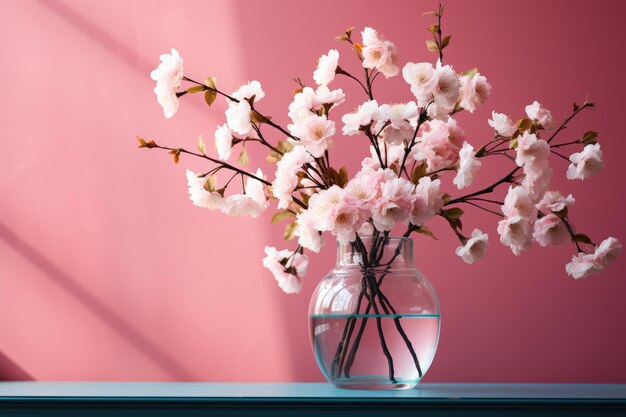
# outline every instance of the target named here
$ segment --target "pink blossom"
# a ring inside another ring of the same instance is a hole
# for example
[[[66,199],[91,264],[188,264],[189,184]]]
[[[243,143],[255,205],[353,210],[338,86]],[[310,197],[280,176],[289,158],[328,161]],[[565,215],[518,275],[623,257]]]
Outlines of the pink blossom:
[[[412,101],[407,103],[389,104],[382,104],[378,110],[378,120],[381,122],[389,122],[391,127],[398,129],[403,128],[411,128],[409,120],[418,116],[418,108],[415,102]]]
[[[388,144],[397,145],[403,144],[403,141],[411,139],[415,130],[411,125],[410,120],[418,117],[418,108],[414,101],[405,104],[403,103],[390,105],[386,104],[381,105],[378,110],[375,130],[378,131],[383,127],[385,123],[389,123],[383,132],[382,136]]]
[[[483,233],[478,229],[474,229],[471,235],[471,238],[467,240],[463,246],[459,246],[455,251],[455,254],[461,257],[466,263],[471,264],[483,257],[488,246],[488,235]]]
[[[235,217],[248,216],[255,218],[259,217],[263,210],[259,204],[246,194],[233,194],[224,198],[224,203],[221,209],[224,214]]]
[[[224,203],[221,208],[223,213],[230,216],[249,216],[253,218],[257,217],[270,205],[265,192],[265,185],[257,179],[249,177],[246,182],[245,190],[245,194],[236,194],[228,196],[224,199]],[[265,177],[259,168],[256,173],[256,177],[265,180]]]
[[[379,165],[375,168],[371,167],[366,164],[360,171],[356,173],[355,178],[356,179],[365,184],[369,184],[372,189],[378,193],[382,184],[386,182],[390,181],[397,177],[396,173],[390,169],[380,169]]]
[[[231,131],[226,124],[217,127],[214,134],[215,142],[215,147],[217,151],[219,159],[223,161],[227,161],[230,157],[232,153],[232,144],[233,136]]]
[[[582,252],[572,257],[572,261],[566,265],[565,269],[568,274],[577,279],[596,274],[600,272],[616,260],[622,248],[621,243],[613,237],[609,237],[596,247],[593,254],[587,254]]]
[[[537,210],[527,191],[522,186],[510,186],[501,209],[503,214],[508,218],[517,217],[532,221],[537,217]]]
[[[380,185],[380,194],[374,203],[372,209],[372,218],[375,228],[381,231],[390,231],[397,223],[406,221],[413,208],[415,197],[412,192],[414,185],[405,179],[397,177]]]
[[[363,58],[363,67],[370,69],[376,68],[379,71],[387,78],[395,76],[399,73],[399,68],[397,64],[398,59],[395,45],[391,42],[386,40],[377,33],[377,31],[367,26],[362,32],[363,44],[362,52]]]
[[[550,145],[544,140],[540,139],[539,140],[535,134],[531,134],[526,131],[518,139],[516,162],[518,166],[528,165],[536,162],[541,163],[549,158],[550,151]]]
[[[345,194],[344,198],[348,201],[352,202],[357,205],[363,206],[368,210],[377,195],[378,190],[378,186],[372,183],[372,178],[362,177],[355,177],[348,182],[345,188]]]
[[[446,121],[455,108],[454,106],[446,106],[439,104],[436,102],[431,102],[428,106],[427,111],[427,115],[433,120],[437,120]]]
[[[494,110],[492,113],[492,119],[488,121],[489,125],[501,136],[509,137],[513,135],[516,130],[514,123],[511,118],[507,115],[503,113],[496,113]]]
[[[528,193],[533,202],[539,202],[549,187],[553,171],[549,164],[548,159],[546,159],[541,162],[536,162],[528,164],[524,166],[524,173],[525,175],[521,185]]]
[[[437,77],[437,83],[434,92],[434,103],[439,107],[452,110],[459,99],[460,89],[460,83],[458,75],[453,71],[452,67],[448,65],[442,66],[439,60],[436,67]]]
[[[426,160],[428,171],[431,172],[445,168],[455,164],[459,157],[459,147],[450,140],[450,126],[442,121],[436,120],[426,122],[420,132],[419,141],[413,149],[413,156],[416,161]]]
[[[464,76],[460,78],[461,86],[460,90],[461,94],[460,106],[472,114],[479,105],[483,105],[490,94],[491,90],[491,86],[487,81],[486,77],[477,73],[471,78],[468,76]]]
[[[180,102],[176,94],[180,88],[183,75],[183,60],[179,53],[176,49],[172,48],[170,54],[164,54],[160,55],[160,63],[157,68],[151,72],[150,77],[157,83],[154,89],[158,102],[162,106],[165,118],[171,118],[177,112]]]
[[[433,180],[428,176],[420,178],[420,179],[415,189],[415,196],[413,200],[413,206],[410,213],[409,218],[410,223],[417,225],[421,225],[432,218],[440,211],[443,206],[443,193],[440,189],[441,183],[439,179]]]
[[[503,245],[509,247],[515,255],[519,255],[524,251],[530,249],[532,242],[532,236],[533,228],[530,220],[517,215],[512,217],[501,220],[498,224],[497,231],[500,236],[500,240]]]
[[[351,202],[343,200],[334,206],[329,219],[330,223],[330,232],[336,237],[338,242],[341,243],[353,242],[356,238],[356,233],[360,228],[366,219],[366,215],[362,207]]]
[[[400,148],[404,149],[404,143],[407,142],[407,143],[412,139],[414,132],[414,128],[410,127],[395,128],[390,125],[384,129],[379,137],[386,143],[381,146],[383,150],[388,147]],[[378,129],[382,128],[382,124],[378,122],[375,127],[375,129],[378,133]]]
[[[194,205],[212,210],[221,209],[224,203],[222,195],[216,191],[208,191],[206,184],[210,177],[198,177],[196,173],[192,172],[191,170],[187,170],[186,173],[187,182],[189,189],[189,195],[190,199]]]
[[[313,77],[316,83],[316,84],[326,86],[334,79],[336,70],[338,66],[339,52],[335,49],[331,49],[327,55],[322,55],[319,59],[317,67],[313,74]]]
[[[374,229],[373,224],[369,221],[366,222],[365,221],[357,232],[358,236],[363,237],[370,237],[373,235]]]
[[[342,130],[342,134],[349,136],[358,134],[361,128],[370,125],[374,121],[377,116],[378,110],[378,104],[376,100],[370,100],[359,106],[354,112],[346,114],[342,116],[342,122],[345,124]]]
[[[335,208],[343,201],[344,195],[344,190],[336,185],[334,185],[313,195],[309,199],[308,205],[312,223],[314,229],[322,232],[327,231],[331,231],[333,227],[333,223],[332,218],[336,212]]]
[[[403,144],[395,145],[387,142],[386,137],[385,139],[386,129],[383,133],[382,138],[379,138],[378,143],[382,159],[385,163],[385,165],[390,166],[395,163],[399,163],[403,159],[404,155],[405,149]],[[367,167],[375,171],[381,167],[377,152],[373,145],[369,146],[371,157],[364,158],[361,163],[362,167]],[[413,159],[410,154],[407,158],[407,164],[413,161]]]
[[[324,241],[320,232],[313,227],[313,220],[312,211],[306,210],[297,215],[297,226],[294,234],[299,237],[298,242],[304,248],[317,253],[324,245]]]
[[[332,107],[339,105],[345,101],[345,95],[341,89],[329,90],[329,88],[322,85],[317,88],[312,98],[312,109],[320,110],[324,105],[332,104]]]
[[[227,99],[229,106],[225,113],[226,113],[227,124],[230,129],[240,135],[246,135],[251,131],[252,127],[250,119],[251,113],[251,106],[248,100],[254,98],[253,102],[257,102],[263,98],[265,94],[261,87],[261,84],[257,81],[251,81],[243,85],[230,95],[235,99],[240,101],[238,102]]]
[[[411,91],[414,95],[416,97],[418,106],[423,108],[432,100],[435,89],[437,87],[438,75],[435,69],[431,63],[407,63],[402,70],[403,78],[411,87]]]
[[[554,245],[558,245],[566,242],[569,238],[569,234],[562,220],[557,216],[553,214],[548,214],[540,219],[536,220],[533,226],[534,230],[533,233],[533,239],[538,242],[540,246],[544,247]]]
[[[259,81],[254,80],[248,82],[240,87],[230,95],[234,98],[241,101],[242,100],[250,99],[254,96],[254,103],[260,101],[265,95],[263,90]],[[228,99],[230,105],[234,103],[229,101]]]
[[[566,175],[569,180],[579,179],[584,180],[589,178],[601,171],[604,166],[602,152],[599,143],[591,144],[585,146],[582,152],[574,153],[568,159],[573,163],[569,165]]]
[[[554,122],[550,111],[544,107],[538,102],[534,101],[533,103],[525,107],[525,111],[529,119],[533,120],[542,126],[545,130],[552,130],[554,127]]]
[[[482,163],[475,156],[474,148],[468,143],[465,141],[459,153],[460,157],[459,167],[456,175],[452,182],[459,190],[471,185],[480,168]]]
[[[582,278],[599,273],[601,270],[601,268],[596,268],[595,261],[593,254],[587,254],[582,252],[577,255],[573,256],[571,262],[565,265],[566,273],[576,279]]]
[[[321,157],[333,142],[331,138],[335,133],[335,125],[334,121],[328,120],[326,116],[317,116],[313,115],[307,120],[294,125],[290,125],[292,133],[300,139],[300,142],[313,157]]]
[[[263,260],[263,266],[271,272],[278,283],[279,287],[287,294],[300,292],[302,284],[302,279],[306,273],[308,265],[308,256],[286,250],[279,251],[274,247],[266,246],[264,251],[266,256]]]
[[[250,118],[251,107],[247,100],[243,100],[238,103],[234,103],[229,106],[225,112],[227,124],[230,129],[240,135],[247,135],[252,129]]]
[[[302,169],[302,165],[313,162],[313,158],[302,145],[297,145],[289,152],[285,153],[277,164],[276,177],[272,185],[272,191],[275,198],[279,199],[278,208],[287,208],[292,200],[292,193],[298,183],[297,172]]]
[[[451,142],[456,146],[460,148],[465,140],[465,133],[463,129],[457,124],[456,120],[449,116],[445,122],[448,127],[448,137]]]
[[[539,203],[536,204],[536,208],[541,211],[550,211],[554,213],[558,213],[571,206],[575,203],[575,199],[571,194],[564,198],[558,191],[547,191],[543,196]]]

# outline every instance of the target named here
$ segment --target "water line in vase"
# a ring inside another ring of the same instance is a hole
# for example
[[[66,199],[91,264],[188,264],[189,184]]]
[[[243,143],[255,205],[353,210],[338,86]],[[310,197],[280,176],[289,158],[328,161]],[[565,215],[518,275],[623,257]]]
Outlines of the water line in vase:
[[[397,314],[395,309],[380,289],[381,284],[388,273],[394,261],[400,254],[402,246],[397,247],[391,259],[386,263],[386,267],[378,281],[370,270],[371,266],[381,261],[385,247],[389,244],[388,232],[385,232],[385,237],[381,239],[378,233],[375,233],[374,240],[370,253],[370,259],[368,260],[367,250],[363,242],[358,236],[352,246],[354,251],[361,252],[363,278],[355,312],[346,322],[332,365],[332,374],[339,377],[342,372],[350,379],[350,370],[354,362],[367,321],[369,312],[373,307],[377,317],[377,328],[382,348],[388,363],[390,381],[395,383],[393,360],[387,346],[381,323],[381,315],[374,298],[378,297],[380,305],[386,315]],[[423,374],[417,355],[400,321],[400,317],[395,316],[394,321],[395,327],[402,338],[410,353],[420,378]],[[365,317],[361,317],[361,324],[346,360],[346,355],[355,326],[364,295],[368,297],[368,304],[365,311]],[[370,289],[368,294],[368,286]]]

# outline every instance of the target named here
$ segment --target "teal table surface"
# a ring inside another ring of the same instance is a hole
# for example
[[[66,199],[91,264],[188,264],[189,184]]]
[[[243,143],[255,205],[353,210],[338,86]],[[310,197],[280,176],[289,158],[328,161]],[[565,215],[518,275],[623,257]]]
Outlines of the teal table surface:
[[[0,382],[0,416],[76,416],[80,415],[113,416],[147,415],[154,416],[237,416],[250,415],[285,416],[289,415],[360,416],[380,415],[399,416],[447,416],[534,415],[579,416],[626,415],[626,384],[421,384],[415,389],[403,391],[377,391],[339,390],[326,383],[194,383],[76,382]]]

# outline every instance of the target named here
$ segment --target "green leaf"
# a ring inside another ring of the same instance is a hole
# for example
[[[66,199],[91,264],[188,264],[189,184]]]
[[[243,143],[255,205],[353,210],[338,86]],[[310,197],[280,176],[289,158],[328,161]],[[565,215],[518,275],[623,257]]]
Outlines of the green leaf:
[[[337,178],[337,185],[342,188],[344,188],[348,182],[349,178],[348,177],[348,172],[346,167],[344,166],[345,167],[341,167],[338,173]]]
[[[217,178],[213,175],[206,177],[206,179],[204,185],[204,189],[209,192],[215,192],[217,189]]]
[[[457,229],[462,230],[462,225],[461,218],[464,213],[463,210],[457,207],[454,207],[449,209],[441,211],[442,216],[446,219],[455,232]]]
[[[477,67],[475,67],[462,73],[461,74],[462,76],[466,76],[471,79],[472,78],[478,73],[478,71]]]
[[[284,240],[290,240],[294,238],[295,236],[295,232],[297,225],[298,224],[294,221],[286,225],[283,236]]]
[[[416,165],[410,175],[410,180],[412,183],[417,185],[420,179],[421,178],[425,176],[427,172],[427,165],[425,162],[418,165]]]
[[[519,130],[522,131],[528,130],[534,123],[534,121],[530,119],[526,118],[524,119],[522,119],[518,120],[516,124]]]
[[[248,164],[249,160],[248,155],[246,150],[242,147],[241,151],[237,160],[237,163],[243,165],[244,165]]]
[[[443,49],[448,46],[449,43],[451,38],[451,35],[448,35],[442,39],[441,48]]]
[[[435,52],[439,51],[439,48],[436,42],[432,40],[426,40],[426,44],[428,51]]]
[[[509,149],[516,149],[518,145],[518,138],[516,137],[509,141]]]
[[[415,230],[417,233],[425,235],[430,237],[436,240],[438,240],[437,238],[428,227],[427,227],[423,225],[421,226]]]
[[[292,212],[287,210],[283,210],[276,212],[272,217],[271,222],[272,224],[277,223],[285,219],[295,217],[297,216]]]
[[[586,145],[590,144],[594,144],[597,143],[598,132],[592,131],[588,131],[584,133],[582,137],[581,142]]]
[[[205,90],[206,89],[204,86],[200,85],[196,85],[191,87],[186,90],[187,93],[194,94]]]
[[[175,164],[178,164],[180,157],[180,150],[171,150],[167,152],[172,155],[173,155],[173,160]]]
[[[206,78],[205,83],[207,86],[213,89],[217,89],[217,78],[213,77],[214,76],[210,76]]]
[[[198,137],[198,141],[197,145],[199,152],[203,153],[201,154],[206,154],[206,145],[203,139],[203,135],[202,134]]]
[[[204,96],[205,101],[209,107],[210,106],[211,106],[216,99],[217,97],[217,93],[211,90],[206,90]]]
[[[139,136],[137,134],[136,137],[139,143],[139,148],[149,148],[147,149],[158,147],[158,145],[152,140],[147,141]]]
[[[432,16],[437,17],[439,16],[438,12],[434,11],[429,11],[424,13],[421,15],[426,16]]]
[[[443,210],[444,216],[451,219],[460,219],[464,212],[463,210],[457,207],[456,207],[451,208],[446,210]]]

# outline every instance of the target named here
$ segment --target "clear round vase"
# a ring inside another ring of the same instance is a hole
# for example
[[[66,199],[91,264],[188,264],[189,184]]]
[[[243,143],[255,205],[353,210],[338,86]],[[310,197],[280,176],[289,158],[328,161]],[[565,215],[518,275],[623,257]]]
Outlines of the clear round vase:
[[[312,296],[309,309],[310,338],[315,357],[320,369],[329,382],[339,388],[364,389],[407,389],[415,387],[428,370],[433,360],[438,342],[440,327],[440,311],[436,294],[430,283],[415,267],[413,261],[413,241],[409,238],[361,238],[352,243],[338,244],[337,264],[319,284]]]

